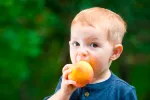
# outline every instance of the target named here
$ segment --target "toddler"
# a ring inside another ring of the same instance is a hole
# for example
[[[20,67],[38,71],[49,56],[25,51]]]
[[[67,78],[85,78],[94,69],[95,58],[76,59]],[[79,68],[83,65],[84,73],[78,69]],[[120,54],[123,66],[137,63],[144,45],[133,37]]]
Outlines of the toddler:
[[[72,64],[68,64],[64,66],[62,71],[63,73],[62,77],[61,77],[57,86],[55,92],[56,93],[51,96],[45,97],[44,100],[137,100],[136,92],[134,87],[130,85],[126,82],[117,77],[110,69],[111,63],[115,60],[119,58],[123,50],[122,40],[126,31],[126,24],[122,18],[117,14],[107,9],[98,7],[94,7],[92,8],[86,9],[78,13],[73,20],[71,24],[71,34],[69,43],[70,45],[70,56],[72,63],[73,64],[74,64],[80,61],[86,61],[91,64],[92,67],[94,72],[94,77],[92,81],[92,82],[81,88],[78,88],[74,86],[76,82],[68,79],[68,75],[71,71],[70,66]]]

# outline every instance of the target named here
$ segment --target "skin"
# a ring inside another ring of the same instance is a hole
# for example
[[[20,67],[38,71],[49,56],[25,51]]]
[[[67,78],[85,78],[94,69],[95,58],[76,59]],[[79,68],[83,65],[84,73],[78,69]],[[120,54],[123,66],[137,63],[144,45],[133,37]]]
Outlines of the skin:
[[[115,45],[108,40],[107,35],[108,35],[105,30],[99,27],[99,28],[94,27],[86,25],[82,25],[79,23],[75,23],[71,28],[71,37],[69,42],[70,48],[70,57],[73,65],[79,61],[83,60],[88,62],[92,65],[94,72],[94,77],[92,82],[90,83],[93,84],[99,82],[101,82],[107,80],[110,76],[111,74],[109,68],[113,60],[116,60],[120,55],[122,53],[123,47],[121,44],[115,44]],[[70,66],[72,64],[68,64],[64,66],[62,72],[63,72],[63,76],[62,80],[61,89],[57,92],[50,98],[47,100],[69,100],[69,99],[71,95],[76,89],[77,88],[73,85],[77,83],[76,82],[71,80],[68,80],[68,75],[71,71]]]

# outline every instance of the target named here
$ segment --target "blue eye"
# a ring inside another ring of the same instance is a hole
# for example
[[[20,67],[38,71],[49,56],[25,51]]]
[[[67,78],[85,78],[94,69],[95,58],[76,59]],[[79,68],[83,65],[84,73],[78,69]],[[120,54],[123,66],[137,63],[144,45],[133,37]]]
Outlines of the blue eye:
[[[94,48],[98,47],[99,46],[95,43],[92,43],[90,46]]]
[[[79,46],[81,45],[77,42],[73,42],[73,46]]]

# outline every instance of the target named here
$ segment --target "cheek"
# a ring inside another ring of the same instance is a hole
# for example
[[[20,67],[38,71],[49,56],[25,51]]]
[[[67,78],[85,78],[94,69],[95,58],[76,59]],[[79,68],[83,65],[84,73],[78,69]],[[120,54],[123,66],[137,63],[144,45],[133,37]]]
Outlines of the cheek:
[[[95,68],[101,64],[100,57],[97,55],[92,55],[90,60],[90,64],[94,67],[92,68]]]
[[[91,64],[93,68],[95,75],[99,74],[99,73],[103,72],[107,65],[107,64],[103,58],[100,58],[96,56],[96,58],[95,56],[92,60],[91,58]]]
[[[70,58],[72,63],[74,64],[75,62],[75,54],[74,50],[70,49]]]
[[[108,57],[107,57],[103,54],[93,54],[91,57],[91,62],[90,60],[91,65],[95,68],[94,69],[100,68],[98,69],[104,68],[102,67],[107,65]]]

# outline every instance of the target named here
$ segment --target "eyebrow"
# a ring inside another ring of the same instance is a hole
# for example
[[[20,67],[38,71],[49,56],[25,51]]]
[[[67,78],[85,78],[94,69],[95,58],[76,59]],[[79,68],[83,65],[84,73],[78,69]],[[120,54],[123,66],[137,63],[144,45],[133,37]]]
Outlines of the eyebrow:
[[[97,38],[87,37],[86,40],[99,40],[99,38]],[[71,38],[76,40],[77,39],[79,38],[75,37],[71,37]]]
[[[94,40],[98,40],[98,38],[93,38],[90,37],[86,39]]]

